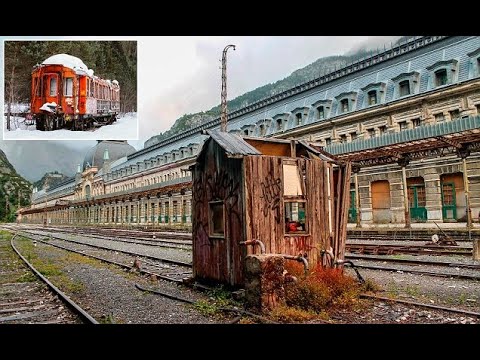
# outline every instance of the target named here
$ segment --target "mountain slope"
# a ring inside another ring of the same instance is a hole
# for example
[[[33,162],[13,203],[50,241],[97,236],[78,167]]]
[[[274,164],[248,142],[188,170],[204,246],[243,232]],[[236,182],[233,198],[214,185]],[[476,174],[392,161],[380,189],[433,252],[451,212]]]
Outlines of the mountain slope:
[[[319,59],[303,68],[297,70],[285,78],[274,83],[264,85],[228,101],[229,112],[232,112],[262,99],[284,91],[297,85],[316,78],[364,57],[370,56],[377,50],[370,50],[369,44],[365,44],[357,50],[349,54],[324,57]],[[177,119],[171,128],[163,133],[152,137],[145,142],[145,147],[155,144],[162,140],[209,121],[220,116],[220,104],[209,110],[192,114],[187,114]],[[405,36],[397,39],[393,44],[394,46],[411,38],[410,36]]]
[[[62,174],[57,171],[53,171],[55,172],[48,172],[44,174],[40,180],[36,181],[33,183],[33,187],[38,189],[39,190],[51,188],[67,179],[69,177]]]
[[[0,221],[15,221],[15,211],[20,207],[28,205],[30,201],[31,186],[29,182],[16,173],[14,168],[8,160],[4,152],[0,149]]]

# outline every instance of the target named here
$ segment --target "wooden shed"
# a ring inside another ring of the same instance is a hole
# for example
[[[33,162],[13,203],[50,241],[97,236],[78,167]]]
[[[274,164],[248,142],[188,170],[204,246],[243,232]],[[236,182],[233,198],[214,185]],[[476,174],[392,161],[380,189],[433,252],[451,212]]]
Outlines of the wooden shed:
[[[193,242],[193,273],[196,280],[239,286],[244,285],[244,264],[246,255],[260,252],[259,247],[247,246],[241,242],[257,239],[264,243],[266,253],[305,256],[311,266],[321,263],[325,266],[333,266],[336,259],[343,259],[346,234],[351,167],[349,163],[340,164],[330,155],[309,146],[306,142],[271,139],[243,138],[235,134],[215,130],[207,132],[210,136],[205,142],[192,168],[193,178],[192,222]]]

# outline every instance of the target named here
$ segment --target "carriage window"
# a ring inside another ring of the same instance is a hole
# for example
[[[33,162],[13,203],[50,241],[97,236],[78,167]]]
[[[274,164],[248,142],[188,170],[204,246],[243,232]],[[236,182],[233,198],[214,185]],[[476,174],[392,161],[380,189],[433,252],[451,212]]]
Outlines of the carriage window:
[[[64,95],[67,96],[72,96],[73,94],[73,78],[65,78],[64,81]]]
[[[224,207],[223,201],[215,201],[209,203],[209,230],[210,236],[214,236],[223,237],[225,236]]]
[[[57,94],[57,79],[53,77],[50,80],[50,96],[56,96]]]

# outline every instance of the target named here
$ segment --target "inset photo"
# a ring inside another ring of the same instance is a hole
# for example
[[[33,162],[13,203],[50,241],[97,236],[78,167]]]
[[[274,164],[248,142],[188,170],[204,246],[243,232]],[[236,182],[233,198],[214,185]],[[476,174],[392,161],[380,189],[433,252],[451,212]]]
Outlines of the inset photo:
[[[138,140],[137,102],[137,41],[21,41],[5,40],[4,45],[4,117],[3,140]]]

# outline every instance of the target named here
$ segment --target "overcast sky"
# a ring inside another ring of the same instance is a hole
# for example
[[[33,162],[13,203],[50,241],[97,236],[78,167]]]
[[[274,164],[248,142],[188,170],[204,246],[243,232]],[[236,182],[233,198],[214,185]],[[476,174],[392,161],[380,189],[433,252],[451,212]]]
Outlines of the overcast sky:
[[[311,63],[321,57],[332,55],[341,55],[364,45],[372,48],[383,47],[384,43],[388,44],[399,37],[331,37],[282,37],[233,37],[223,36],[221,37],[125,37],[121,38],[95,37],[96,40],[138,40],[138,97],[139,141],[128,141],[137,148],[141,148],[144,141],[154,135],[169,129],[177,118],[184,114],[207,110],[220,103],[221,81],[221,56],[223,48],[228,44],[236,44],[236,51],[228,50],[228,100],[258,87],[284,78],[294,71]],[[74,147],[82,147],[93,142],[80,142],[76,145],[73,141],[69,144]],[[78,39],[93,40],[88,37],[55,38],[76,40]],[[40,38],[28,38],[32,40],[40,40]],[[42,38],[48,40],[54,38]]]

